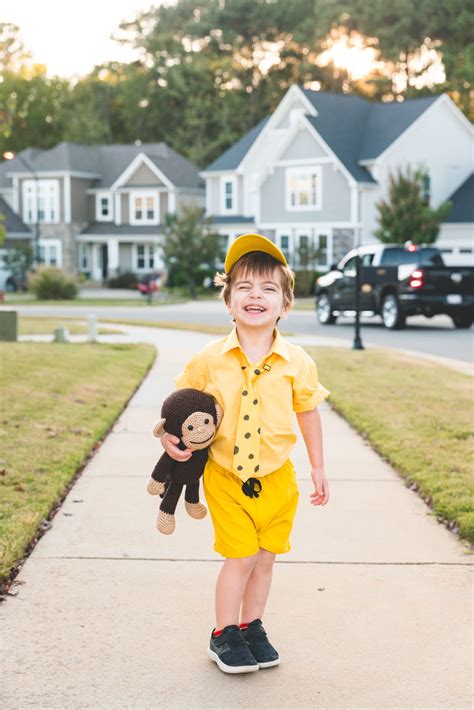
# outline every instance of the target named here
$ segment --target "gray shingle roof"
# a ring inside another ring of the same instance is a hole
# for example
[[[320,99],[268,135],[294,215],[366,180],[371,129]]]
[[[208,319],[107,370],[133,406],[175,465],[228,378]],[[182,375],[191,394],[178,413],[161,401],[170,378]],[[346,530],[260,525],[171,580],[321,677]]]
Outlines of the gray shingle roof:
[[[318,117],[306,116],[310,122],[357,181],[374,183],[375,181],[365,167],[359,165],[359,161],[375,158],[401,135],[440,95],[407,100],[403,102],[377,103],[368,101],[356,95],[307,90],[302,88],[302,91],[318,112]],[[217,160],[207,167],[205,171],[229,170],[236,169],[270,118],[269,115],[221,155]]]
[[[448,199],[453,203],[451,211],[443,222],[450,223],[474,223],[474,172],[467,179]]]
[[[197,188],[203,185],[196,166],[164,143],[155,143],[136,145],[96,145],[92,146],[63,142],[48,150],[30,151],[26,157],[35,171],[67,171],[82,172],[97,175],[96,187],[110,187],[139,153],[144,153],[176,187]],[[11,161],[5,161],[0,164],[0,186],[10,186],[10,180],[6,177],[6,173],[16,171],[27,171],[18,157]]]
[[[30,228],[26,226],[20,217],[15,213],[4,199],[0,197],[0,213],[4,218],[3,225],[6,230],[6,236],[17,234],[32,234]]]
[[[134,225],[124,224],[118,225],[112,222],[95,222],[87,225],[79,234],[110,235],[118,235],[122,234],[131,235],[157,235],[162,233],[164,229],[164,225]]]
[[[371,102],[354,95],[312,91],[303,89],[305,95],[320,114],[310,118],[312,124],[348,169],[356,180],[374,182],[367,170],[359,165],[359,161],[374,159],[393,143],[412,123],[438,99],[441,94],[398,102],[381,103]]]
[[[206,168],[206,171],[216,171],[236,169],[266,124],[270,117],[268,116],[263,119],[253,128],[229,148],[218,158]]]

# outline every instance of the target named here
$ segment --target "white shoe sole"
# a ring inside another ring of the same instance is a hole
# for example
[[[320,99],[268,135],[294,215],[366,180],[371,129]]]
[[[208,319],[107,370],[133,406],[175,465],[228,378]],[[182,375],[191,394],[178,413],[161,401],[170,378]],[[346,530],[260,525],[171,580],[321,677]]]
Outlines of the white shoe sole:
[[[260,669],[267,668],[279,665],[280,663],[280,658],[276,659],[276,660],[263,663],[259,663],[259,667]]]
[[[211,660],[213,660],[218,666],[220,670],[226,673],[232,674],[236,674],[252,672],[259,670],[259,665],[243,666],[231,666],[224,664],[215,652],[208,648],[208,654]]]

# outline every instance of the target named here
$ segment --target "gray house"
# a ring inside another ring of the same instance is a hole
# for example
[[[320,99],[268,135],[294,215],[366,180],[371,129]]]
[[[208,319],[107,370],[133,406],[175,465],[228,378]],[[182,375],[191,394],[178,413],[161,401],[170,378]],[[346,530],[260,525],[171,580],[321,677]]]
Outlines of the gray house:
[[[102,280],[126,271],[145,273],[162,266],[159,247],[163,240],[165,214],[178,212],[183,205],[204,205],[204,187],[196,166],[163,143],[136,145],[100,145],[90,146],[68,143],[62,143],[49,150],[25,150],[13,159],[0,163],[0,197],[15,232],[7,227],[6,249],[13,248],[20,238],[36,241],[41,260],[45,264],[56,265],[70,273],[80,272],[95,280]],[[17,221],[13,226],[13,216]]]
[[[286,254],[292,266],[297,269],[312,266],[325,270],[355,245],[375,242],[374,231],[377,227],[376,203],[387,196],[390,174],[408,165],[426,169],[429,178],[425,188],[431,204],[435,206],[448,199],[453,201],[452,215],[442,226],[437,244],[445,253],[446,263],[463,264],[473,263],[474,201],[469,187],[472,183],[473,130],[471,124],[446,94],[390,103],[370,102],[357,96],[307,90],[295,85],[288,91],[273,114],[263,120],[201,173],[206,181],[206,210],[222,237],[223,250],[239,233],[257,230],[273,239]],[[470,197],[470,203],[461,210],[456,204]]]

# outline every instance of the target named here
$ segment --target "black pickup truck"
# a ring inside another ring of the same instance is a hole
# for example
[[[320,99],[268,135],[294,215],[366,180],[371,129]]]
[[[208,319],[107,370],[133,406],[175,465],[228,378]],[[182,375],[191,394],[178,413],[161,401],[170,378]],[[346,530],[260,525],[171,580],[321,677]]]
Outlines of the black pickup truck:
[[[446,314],[451,317],[456,328],[470,328],[474,318],[474,267],[445,267],[440,251],[433,247],[422,247],[409,243],[405,245],[367,245],[359,248],[360,262],[360,310],[363,315],[381,315],[385,328],[396,329],[404,327],[407,316],[419,314],[431,317],[437,314]],[[317,279],[315,289],[317,317],[320,323],[327,325],[334,324],[338,316],[348,311],[353,313],[355,309],[356,249],[345,255],[338,265],[334,264],[329,272]]]

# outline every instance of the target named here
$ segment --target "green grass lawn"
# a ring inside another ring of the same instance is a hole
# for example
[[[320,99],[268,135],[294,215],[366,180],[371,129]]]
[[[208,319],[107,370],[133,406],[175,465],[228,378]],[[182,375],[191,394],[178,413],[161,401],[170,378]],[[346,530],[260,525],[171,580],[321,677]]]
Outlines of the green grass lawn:
[[[176,321],[159,321],[137,320],[130,320],[106,318],[103,320],[107,323],[114,323],[135,326],[141,326],[157,328],[166,328],[176,330],[180,330],[193,331],[203,333],[221,335],[228,335],[233,328],[233,324],[225,325],[209,325],[197,323],[189,323]],[[293,333],[286,332],[282,332],[283,336],[293,335]]]
[[[17,343],[1,343],[0,348],[0,387],[2,392],[0,418],[0,582],[8,577],[35,537],[38,527],[65,493],[77,470],[114,422],[150,367],[155,357],[155,349],[148,345],[124,345]]]
[[[312,348],[305,348],[317,363],[321,381],[331,392],[330,403],[345,419],[367,438],[370,443],[431,505],[435,514],[458,529],[461,537],[474,543],[474,478],[473,471],[474,433],[473,380],[468,376],[436,364],[386,350],[355,351],[336,348]]]

